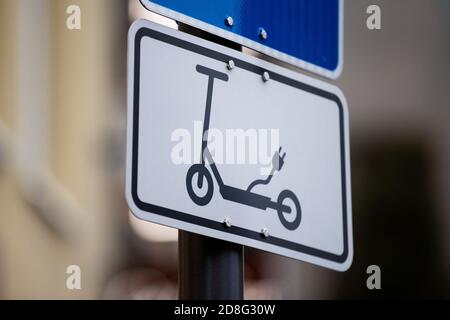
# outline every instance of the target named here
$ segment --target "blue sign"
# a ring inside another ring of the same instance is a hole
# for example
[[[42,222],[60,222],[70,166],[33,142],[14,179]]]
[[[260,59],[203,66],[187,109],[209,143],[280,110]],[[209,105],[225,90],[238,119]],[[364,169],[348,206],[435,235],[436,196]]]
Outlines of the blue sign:
[[[342,68],[342,0],[337,0],[141,0],[144,6],[150,10],[178,21],[212,33],[283,61],[330,78],[338,78]]]

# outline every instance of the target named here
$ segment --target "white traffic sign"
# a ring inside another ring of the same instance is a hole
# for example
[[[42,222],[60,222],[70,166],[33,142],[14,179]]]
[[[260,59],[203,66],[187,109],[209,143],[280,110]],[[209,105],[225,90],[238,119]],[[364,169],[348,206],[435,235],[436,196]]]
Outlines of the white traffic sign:
[[[344,96],[336,87],[220,45],[140,19],[132,25],[129,34],[127,161],[126,196],[130,209],[138,218],[228,241],[234,242],[342,271],[349,268],[353,257],[348,122],[348,112]]]

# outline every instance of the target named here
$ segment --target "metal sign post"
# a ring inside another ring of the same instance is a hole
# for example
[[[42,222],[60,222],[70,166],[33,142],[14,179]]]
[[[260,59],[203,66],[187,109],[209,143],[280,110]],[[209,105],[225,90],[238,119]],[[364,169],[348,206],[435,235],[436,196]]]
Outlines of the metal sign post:
[[[183,300],[193,299],[220,300],[242,300],[244,296],[244,250],[242,245],[237,244],[192,233],[187,231],[179,230],[178,239],[179,260],[178,264],[179,284],[179,298]],[[219,37],[215,36],[181,23],[179,23],[179,30],[223,45],[234,49],[241,50],[240,46]]]
[[[243,267],[243,246],[238,244],[208,237],[180,230],[179,235],[179,299],[234,300],[239,300],[243,299],[244,276]]]

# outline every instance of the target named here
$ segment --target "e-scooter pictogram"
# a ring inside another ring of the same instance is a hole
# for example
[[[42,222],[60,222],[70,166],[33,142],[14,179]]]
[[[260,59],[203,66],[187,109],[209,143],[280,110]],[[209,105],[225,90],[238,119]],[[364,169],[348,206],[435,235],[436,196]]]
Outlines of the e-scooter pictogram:
[[[301,209],[299,201],[294,193],[289,190],[284,190],[280,193],[276,202],[272,201],[271,198],[250,191],[257,185],[268,185],[276,171],[280,171],[284,164],[285,153],[281,156],[281,147],[274,155],[272,159],[272,168],[271,172],[266,179],[256,180],[250,184],[248,188],[244,190],[229,186],[224,183],[216,166],[207,145],[214,82],[215,78],[224,81],[228,81],[228,75],[201,65],[196,65],[197,72],[208,76],[208,83],[206,105],[203,127],[203,133],[201,163],[195,164],[190,167],[187,173],[186,180],[186,185],[188,193],[193,202],[200,206],[204,206],[208,204],[212,198],[214,186],[211,173],[206,167],[205,157],[207,159],[213,174],[219,186],[220,193],[224,199],[264,210],[268,208],[276,210],[279,218],[283,226],[289,230],[294,230],[299,227],[301,220]],[[193,183],[196,183],[198,188],[202,190],[204,183],[206,179],[206,192],[202,195],[197,195],[194,190]],[[295,213],[290,206],[284,204],[284,200],[291,200],[295,208]],[[288,220],[284,214],[295,215]],[[193,178],[197,175],[197,179]]]

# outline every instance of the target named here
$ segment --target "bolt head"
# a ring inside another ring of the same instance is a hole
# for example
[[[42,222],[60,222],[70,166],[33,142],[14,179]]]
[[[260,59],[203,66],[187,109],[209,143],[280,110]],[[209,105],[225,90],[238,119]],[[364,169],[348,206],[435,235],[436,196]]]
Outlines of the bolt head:
[[[235,66],[235,64],[233,60],[229,60],[231,61],[228,61],[227,66],[228,70],[232,70]]]
[[[262,236],[266,238],[270,237],[269,236],[269,230],[266,228],[262,228],[261,231]]]
[[[229,228],[231,227],[231,219],[227,217],[226,217],[223,222],[226,227]]]
[[[268,72],[266,71],[265,71],[262,76],[263,81],[266,82],[270,80],[270,76]]]
[[[259,35],[262,40],[266,40],[268,36],[268,35],[265,29],[264,28],[260,28],[259,31]]]
[[[233,18],[230,16],[229,16],[225,19],[226,25],[227,25],[231,27],[232,25],[233,27],[234,22]]]

